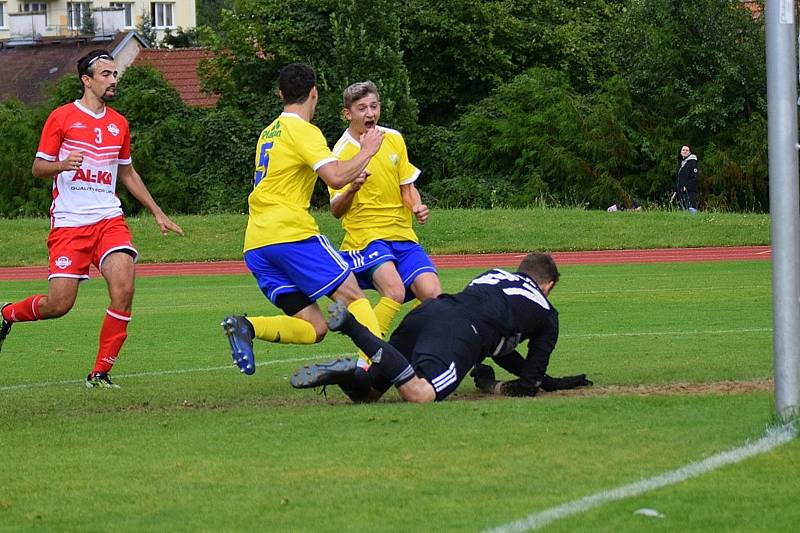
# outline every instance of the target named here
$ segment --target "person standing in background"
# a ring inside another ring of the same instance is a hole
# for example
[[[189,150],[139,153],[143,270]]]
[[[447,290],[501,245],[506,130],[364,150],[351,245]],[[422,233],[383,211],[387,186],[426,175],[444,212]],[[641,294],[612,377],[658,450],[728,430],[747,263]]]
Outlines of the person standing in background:
[[[680,150],[676,175],[675,189],[675,193],[679,207],[683,210],[687,210],[693,214],[697,212],[698,174],[697,156],[692,154],[689,145],[684,145]]]

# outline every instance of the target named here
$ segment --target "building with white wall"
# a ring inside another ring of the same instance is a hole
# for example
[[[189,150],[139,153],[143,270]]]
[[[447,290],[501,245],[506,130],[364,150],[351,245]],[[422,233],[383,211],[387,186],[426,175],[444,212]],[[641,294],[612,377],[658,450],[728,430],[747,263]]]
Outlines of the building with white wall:
[[[187,29],[196,27],[195,0],[173,0],[169,1],[131,0],[112,1],[108,0],[78,1],[54,0],[25,1],[20,0],[0,0],[0,41],[29,41],[49,37],[76,37],[87,34],[112,35],[118,31],[134,29],[141,24],[143,16],[147,14],[161,39],[164,30],[182,28]]]

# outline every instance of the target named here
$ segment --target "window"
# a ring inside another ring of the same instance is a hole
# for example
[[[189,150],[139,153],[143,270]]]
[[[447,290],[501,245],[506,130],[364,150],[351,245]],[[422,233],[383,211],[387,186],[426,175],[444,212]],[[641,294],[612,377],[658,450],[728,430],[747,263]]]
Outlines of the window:
[[[5,2],[0,2],[0,28],[2,28],[6,27],[5,20]]]
[[[133,14],[133,3],[127,2],[111,2],[109,6],[114,7],[123,8],[124,12],[124,25],[129,28],[134,26],[132,12]]]
[[[173,17],[174,3],[154,2],[151,5],[151,14],[153,26],[157,28],[170,28],[174,27]]]
[[[19,8],[19,12],[46,12],[47,4],[43,2],[20,2],[18,6]]]
[[[79,30],[83,28],[85,20],[91,16],[91,3],[87,2],[67,2],[67,6],[68,28],[72,30]]]

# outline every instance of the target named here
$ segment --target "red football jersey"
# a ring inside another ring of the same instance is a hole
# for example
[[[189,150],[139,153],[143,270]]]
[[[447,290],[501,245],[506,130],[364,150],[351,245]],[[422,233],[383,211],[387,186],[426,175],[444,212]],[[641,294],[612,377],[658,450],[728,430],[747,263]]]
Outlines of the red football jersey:
[[[121,204],[116,194],[116,188],[118,165],[132,164],[130,148],[130,134],[127,121],[121,114],[106,106],[101,113],[95,114],[76,100],[54,110],[49,116],[42,133],[36,157],[49,161],[65,160],[71,151],[81,151],[84,157],[81,167],[75,171],[65,171],[54,176],[51,221],[52,227],[75,227],[93,224],[101,220],[122,215]]]

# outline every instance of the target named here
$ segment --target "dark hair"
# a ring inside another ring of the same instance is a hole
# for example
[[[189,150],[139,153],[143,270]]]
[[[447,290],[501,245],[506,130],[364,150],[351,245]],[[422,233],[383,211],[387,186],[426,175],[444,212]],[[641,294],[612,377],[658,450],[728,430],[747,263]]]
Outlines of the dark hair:
[[[374,94],[380,100],[380,96],[377,87],[373,82],[368,80],[369,81],[359,82],[352,84],[346,88],[343,94],[343,104],[345,108],[349,108],[354,102],[363,98],[370,94]]]
[[[279,88],[284,104],[301,104],[306,101],[312,88],[316,86],[316,76],[312,67],[306,64],[294,63],[286,66],[280,71],[279,78]]]
[[[559,280],[560,274],[553,258],[548,254],[534,252],[525,256],[518,267],[518,271],[530,276],[540,286],[551,281],[555,283]]]
[[[96,62],[101,59],[105,59],[113,61],[113,57],[106,49],[94,49],[77,61],[77,70],[80,79],[84,75],[93,76],[93,67]]]

